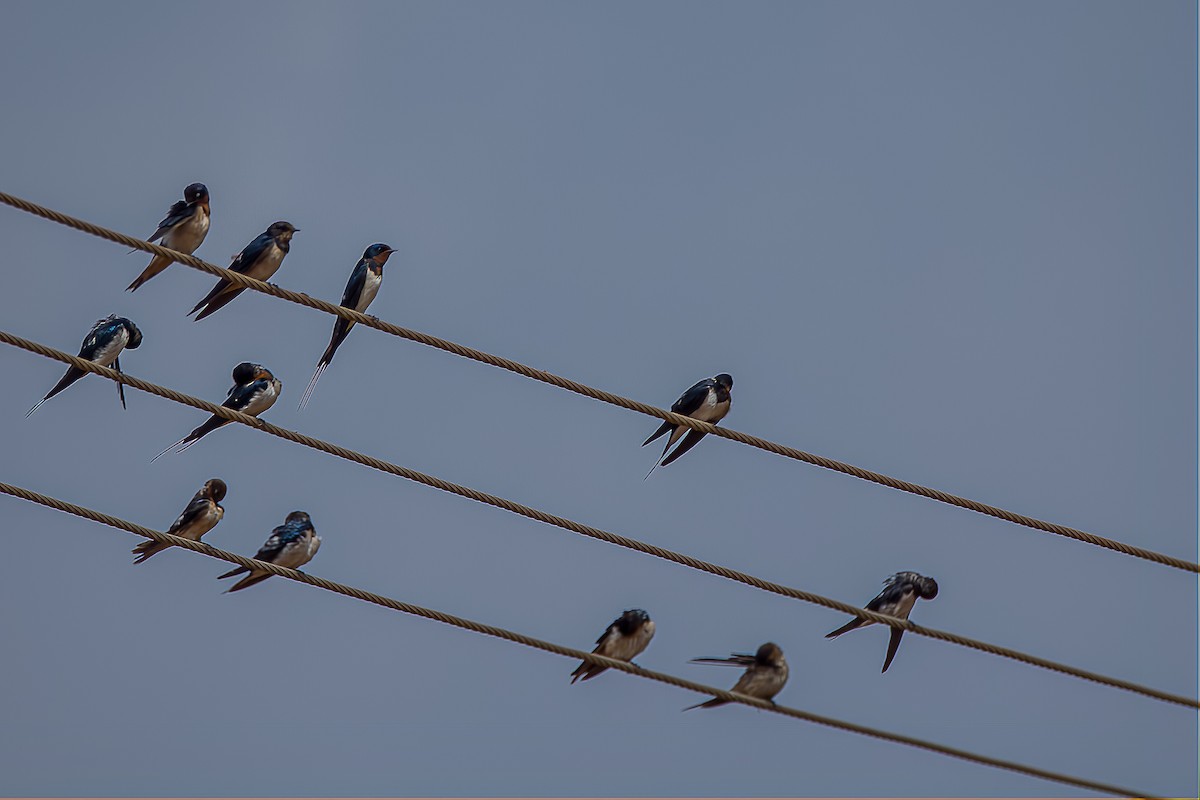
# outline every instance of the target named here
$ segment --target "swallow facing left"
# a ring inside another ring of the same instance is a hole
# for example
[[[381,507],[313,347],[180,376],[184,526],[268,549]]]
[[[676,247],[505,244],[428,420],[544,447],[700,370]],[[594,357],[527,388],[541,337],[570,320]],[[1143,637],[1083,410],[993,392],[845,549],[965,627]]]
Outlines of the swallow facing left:
[[[692,659],[692,663],[740,666],[746,667],[745,671],[730,691],[748,696],[770,701],[781,691],[788,679],[789,669],[781,649],[776,644],[769,642],[760,646],[754,655],[733,653],[730,658],[706,658]],[[710,700],[684,709],[719,707],[729,702],[716,697]]]
[[[886,579],[884,589],[865,606],[867,610],[902,619],[907,620],[918,598],[930,600],[938,595],[938,585],[934,579],[912,572],[899,572]],[[887,671],[897,652],[904,630],[900,628],[890,628],[890,638],[884,664],[881,672]],[[872,623],[859,618],[855,618],[840,628],[829,633],[825,637],[831,639],[855,629]]]
[[[185,188],[183,200],[174,203],[160,222],[156,230],[146,241],[153,242],[161,238],[163,246],[185,254],[193,254],[204,240],[210,227],[209,191],[203,183],[193,183]],[[127,287],[127,291],[135,291],[146,282],[164,270],[172,263],[171,259],[156,255],[142,273]]]
[[[710,378],[704,379],[688,389],[671,407],[672,412],[710,423],[716,424],[728,414],[731,404],[732,375],[722,373]],[[643,443],[643,447],[674,429],[660,457],[661,465],[656,461],[655,466],[667,466],[696,445],[707,434],[664,421],[657,431]],[[686,436],[677,449],[668,456],[667,452],[686,432]]]
[[[217,477],[207,481],[194,496],[188,505],[172,524],[167,532],[171,534],[195,541],[200,541],[203,535],[213,529],[223,518],[224,509],[219,502],[226,496],[227,485]],[[133,564],[139,564],[172,545],[147,540],[133,549],[132,553],[139,556]]]
[[[104,319],[97,321],[83,341],[77,356],[105,367],[110,366],[120,373],[119,354],[125,349],[137,349],[142,341],[142,333],[133,322],[126,318],[112,315]],[[88,374],[85,370],[70,366],[61,380],[37,403],[31,408],[26,417],[30,416],[45,402]],[[122,383],[117,383],[118,393],[123,408],[126,407]]]
[[[233,258],[228,269],[265,282],[276,273],[289,250],[292,235],[299,230],[286,221],[279,221],[274,223]],[[237,286],[225,279],[221,279],[208,294],[188,314],[199,314],[194,318],[198,321],[216,312],[244,291],[244,287]]]
[[[396,250],[385,244],[377,243],[368,247],[352,272],[344,291],[340,305],[363,313],[376,296],[382,282],[383,268],[390,256]],[[300,410],[306,406],[318,380],[331,362],[337,349],[342,344],[355,322],[338,317],[335,322],[330,342],[320,360],[299,404]]]
[[[307,513],[302,511],[293,511],[287,516],[284,524],[273,529],[272,533],[253,558],[288,568],[296,569],[310,561],[318,551],[321,541]],[[272,573],[257,569],[251,570],[245,567],[239,567],[218,577],[223,579],[244,573],[249,573],[225,593],[235,592],[266,580]]]
[[[629,662],[646,649],[655,633],[655,624],[643,609],[626,610],[620,617],[613,621],[597,640],[592,653]],[[572,674],[572,684],[581,678],[586,681],[606,671],[608,667],[582,662]]]
[[[258,416],[271,407],[278,397],[281,390],[281,382],[267,369],[261,365],[243,361],[233,369],[232,376],[234,384],[221,406],[253,416]],[[154,457],[153,461],[170,451],[182,452],[208,433],[233,422],[215,414],[204,423]]]

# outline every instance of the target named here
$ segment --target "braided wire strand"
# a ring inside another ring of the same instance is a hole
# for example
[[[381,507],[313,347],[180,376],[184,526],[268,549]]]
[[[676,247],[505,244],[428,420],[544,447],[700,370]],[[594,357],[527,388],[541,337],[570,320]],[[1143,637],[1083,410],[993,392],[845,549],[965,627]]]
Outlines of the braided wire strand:
[[[202,260],[59,212],[7,193],[0,192],[0,202],[34,215],[106,240],[173,260],[184,265],[230,281],[236,285],[342,318],[392,335],[518,374],[580,395],[775,454],[1006,521],[1018,525],[1069,538],[1177,569],[1200,573],[1200,564],[1066,526],[1049,522],[804,451],[732,429],[721,427],[684,416],[505,358],[407,328],[322,300],[233,272]]]
[[[579,534],[789,598],[813,604],[863,619],[931,638],[1189,708],[1200,709],[1200,700],[1178,695],[956,634],[918,625],[906,620],[881,614],[820,595],[763,579],[753,575],[604,530],[411,469],[294,431],[276,426],[263,420],[141,379],[0,330],[1,342],[65,363],[154,395],[202,410],[257,429],[276,437],[368,467]]]
[[[306,573],[224,551],[207,544],[160,532],[123,519],[0,481],[0,492],[141,536],[160,543],[179,547],[254,570],[263,570],[277,576],[376,605],[591,664],[609,668],[668,685],[832,728],[929,751],[953,758],[1120,797],[1135,797],[1159,800],[1153,795],[1026,765],[814,713],[710,686],[669,674],[647,669],[631,663],[568,647],[462,617],[398,600]]]

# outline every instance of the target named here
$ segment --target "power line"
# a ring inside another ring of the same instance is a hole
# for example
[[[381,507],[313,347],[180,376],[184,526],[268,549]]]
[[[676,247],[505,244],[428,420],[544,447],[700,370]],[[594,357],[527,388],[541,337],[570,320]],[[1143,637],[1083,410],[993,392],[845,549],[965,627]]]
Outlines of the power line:
[[[122,245],[165,257],[255,291],[343,318],[386,333],[505,370],[603,402],[757,448],[787,458],[800,461],[1023,526],[1065,537],[1186,571],[1200,572],[1200,565],[1123,542],[1021,514],[776,443],[766,439],[683,416],[502,357],[387,322],[310,296],[256,280],[198,259],[59,212],[0,191],[0,202],[43,218]]]
[[[1020,662],[1182,706],[1200,709],[1200,701],[1052,661],[1018,651],[880,614],[813,593],[765,580],[752,575],[558,516],[494,495],[463,486],[294,431],[276,426],[263,420],[135,377],[0,330],[1,342],[65,363],[172,401],[193,407],[257,429],[279,438],[384,472],[501,509],[547,524],[783,596],[821,606],[863,619]]]
[[[845,731],[925,750],[958,759],[1120,797],[1137,797],[1157,800],[1153,795],[1008,761],[916,738],[776,704],[641,667],[634,664],[567,647],[497,627],[387,597],[309,574],[227,552],[203,543],[156,531],[126,520],[6,483],[0,483],[0,492],[135,534],[165,544],[182,547],[204,555],[255,570],[263,570],[278,576],[366,602],[573,659],[610,668],[679,688]]]

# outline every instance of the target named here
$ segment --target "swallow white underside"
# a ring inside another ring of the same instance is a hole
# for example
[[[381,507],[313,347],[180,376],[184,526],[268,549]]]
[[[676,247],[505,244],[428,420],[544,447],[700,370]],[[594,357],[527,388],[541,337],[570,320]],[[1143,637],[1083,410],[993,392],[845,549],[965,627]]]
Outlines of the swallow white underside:
[[[187,254],[192,254],[202,243],[209,229],[210,223],[210,215],[202,208],[198,208],[187,220],[166,232],[161,239],[162,246]]]

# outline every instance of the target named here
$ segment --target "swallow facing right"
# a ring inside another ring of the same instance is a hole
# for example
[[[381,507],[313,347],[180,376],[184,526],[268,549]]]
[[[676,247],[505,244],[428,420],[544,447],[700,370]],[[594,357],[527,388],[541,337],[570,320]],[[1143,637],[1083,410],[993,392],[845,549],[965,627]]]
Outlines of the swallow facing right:
[[[209,189],[202,183],[193,183],[185,188],[183,200],[174,203],[160,222],[156,230],[146,241],[153,242],[161,238],[163,246],[190,255],[198,248],[205,238],[210,225]],[[143,272],[127,287],[127,291],[135,291],[146,282],[164,270],[173,262],[167,257],[155,255]]]
[[[776,644],[769,642],[760,646],[755,654],[733,654],[728,658],[706,658],[692,659],[692,663],[740,666],[746,667],[745,671],[730,691],[741,694],[769,701],[781,691],[788,679],[789,669],[781,649]],[[725,704],[729,701],[714,698],[708,701],[683,709],[684,711],[696,708],[714,708]]]
[[[716,424],[728,414],[731,404],[732,375],[722,373],[710,378],[704,379],[688,389],[671,407],[672,412],[710,423]],[[689,450],[704,437],[705,433],[664,421],[657,431],[644,442],[643,447],[674,429],[660,457],[661,464],[656,460],[655,466],[667,466]],[[668,456],[667,452],[686,432],[686,436],[677,449]]]
[[[375,297],[381,285],[384,265],[395,250],[386,244],[377,243],[368,247],[352,272],[344,291],[340,305],[363,313]],[[331,362],[337,349],[342,344],[355,322],[338,317],[335,321],[330,342],[320,360],[299,404],[300,410],[305,407],[319,378]]]
[[[302,510],[289,513],[284,524],[273,529],[272,534],[255,555],[255,559],[294,569],[307,563],[316,555],[321,543],[308,514]],[[222,579],[250,572],[225,593],[232,593],[256,584],[271,577],[272,573],[258,569],[252,570],[245,567],[239,567],[218,577]]]
[[[620,617],[613,621],[597,640],[593,653],[628,662],[645,650],[655,633],[655,624],[643,609],[626,610]],[[584,661],[572,674],[572,684],[581,678],[586,681],[606,671],[609,668]]]
[[[233,258],[228,269],[265,282],[276,273],[289,250],[292,235],[299,230],[286,221],[279,221],[274,223]],[[197,314],[194,320],[198,321],[216,312],[245,290],[222,277],[214,287],[188,314]]]
[[[234,384],[221,406],[253,416],[258,416],[271,407],[278,397],[281,390],[281,382],[267,369],[261,365],[243,361],[233,368],[232,376]],[[233,422],[218,415],[214,414],[204,423],[154,457],[153,461],[170,451],[182,452],[208,433]]]
[[[223,518],[224,509],[219,503],[226,496],[227,486],[221,479],[214,478],[207,481],[194,496],[188,505],[172,524],[167,532],[171,534],[195,541],[200,541],[202,536],[214,528]],[[140,557],[133,564],[140,564],[154,555],[172,546],[171,545],[148,540],[133,548],[132,553]]]
[[[137,349],[142,341],[142,334],[135,324],[127,318],[111,315],[104,319],[97,321],[83,341],[77,357],[108,367],[110,366],[120,373],[119,354],[125,349]],[[89,373],[74,366],[70,366],[60,381],[37,403],[27,413],[26,417],[30,416],[47,400],[58,394]],[[122,383],[117,383],[118,393],[123,408],[125,408],[125,400]]]
[[[899,572],[885,580],[885,588],[865,606],[867,610],[894,617],[907,620],[918,598],[930,600],[938,595],[938,585],[933,578],[926,577],[914,572]],[[892,627],[890,631],[890,638],[884,664],[881,672],[887,671],[895,656],[905,629]],[[825,638],[835,638],[847,632],[872,623],[860,618],[855,618],[842,627],[827,634]]]

